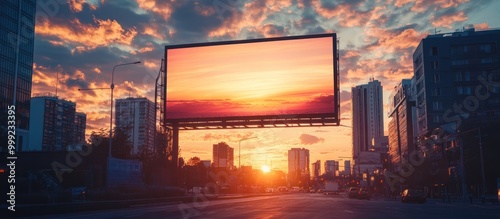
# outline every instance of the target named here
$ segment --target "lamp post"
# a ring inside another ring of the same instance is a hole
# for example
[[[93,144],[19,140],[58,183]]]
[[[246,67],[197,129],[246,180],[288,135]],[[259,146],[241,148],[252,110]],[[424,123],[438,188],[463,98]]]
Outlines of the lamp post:
[[[110,122],[110,128],[109,141],[109,145],[108,158],[110,158],[112,157],[111,153],[112,141],[112,132],[113,114],[113,99],[114,81],[114,72],[116,67],[120,66],[136,64],[142,63],[139,61],[135,61],[137,62],[125,63],[116,65],[113,67],[111,85],[110,84],[111,94],[111,98]]]
[[[256,137],[252,137],[248,138],[244,138],[239,140],[239,155],[238,159],[239,163],[238,164],[239,168],[241,168],[241,142],[246,140],[258,138]]]

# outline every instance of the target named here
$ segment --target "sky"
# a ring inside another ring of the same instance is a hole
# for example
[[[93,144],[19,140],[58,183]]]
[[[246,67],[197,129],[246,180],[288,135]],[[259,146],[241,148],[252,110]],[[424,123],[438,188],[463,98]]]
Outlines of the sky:
[[[257,137],[241,142],[241,164],[259,168],[263,164],[287,171],[287,151],[291,148],[306,148],[310,150],[310,161],[340,160],[342,170],[342,161],[351,159],[352,144],[351,135],[351,87],[366,83],[372,78],[380,80],[384,89],[385,113],[388,109],[387,100],[392,89],[404,78],[411,78],[413,74],[412,55],[420,40],[430,34],[452,32],[469,26],[480,30],[500,28],[500,16],[497,11],[500,6],[500,1],[488,0],[473,1],[469,0],[368,0],[311,1],[303,0],[196,0],[186,1],[164,0],[125,0],[121,1],[97,0],[51,0],[38,2],[36,21],[32,95],[58,92],[59,97],[76,102],[78,111],[87,113],[87,133],[109,126],[110,95],[107,90],[78,91],[79,88],[103,88],[110,87],[113,65],[141,60],[141,64],[117,67],[115,71],[115,81],[114,97],[119,98],[142,96],[153,100],[155,80],[167,45],[328,33],[336,33],[339,38],[340,72],[340,104],[341,126],[335,127],[249,129],[191,131],[181,131],[180,136],[181,156],[188,158],[197,156],[204,160],[211,160],[212,145],[223,141],[235,148],[235,164],[237,164],[239,140],[248,137]],[[286,108],[277,105],[273,110],[286,113]],[[389,118],[384,118],[386,131]]]

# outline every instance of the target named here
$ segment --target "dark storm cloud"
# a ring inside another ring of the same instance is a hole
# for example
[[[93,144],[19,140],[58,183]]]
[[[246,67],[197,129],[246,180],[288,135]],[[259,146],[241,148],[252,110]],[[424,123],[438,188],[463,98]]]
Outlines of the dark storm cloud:
[[[85,80],[79,79],[67,79],[65,83],[68,88],[88,88],[89,86],[89,82]]]

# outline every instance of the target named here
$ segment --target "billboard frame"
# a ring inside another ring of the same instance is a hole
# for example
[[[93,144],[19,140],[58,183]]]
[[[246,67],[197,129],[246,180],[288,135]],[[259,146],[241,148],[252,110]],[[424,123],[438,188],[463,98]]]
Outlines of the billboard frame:
[[[165,46],[164,60],[164,87],[163,87],[165,108],[163,118],[163,125],[178,128],[184,130],[219,129],[246,128],[261,128],[284,127],[302,127],[325,126],[340,126],[340,106],[339,65],[338,40],[335,32],[322,34],[292,36],[239,40],[210,42],[170,45]],[[173,49],[190,48],[223,45],[230,45],[291,40],[308,39],[321,38],[332,37],[333,70],[332,68],[334,104],[335,109],[333,113],[310,114],[284,114],[274,115],[252,116],[209,117],[197,118],[183,118],[167,119],[167,104],[168,98],[167,94],[168,66],[168,50]]]

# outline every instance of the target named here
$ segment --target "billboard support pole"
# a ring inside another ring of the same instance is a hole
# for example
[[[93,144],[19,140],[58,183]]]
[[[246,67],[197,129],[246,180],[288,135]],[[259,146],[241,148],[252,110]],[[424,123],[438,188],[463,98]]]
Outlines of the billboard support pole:
[[[173,133],[172,134],[172,158],[174,162],[174,169],[177,170],[179,165],[179,125],[178,123],[173,123],[175,124],[172,124]]]

